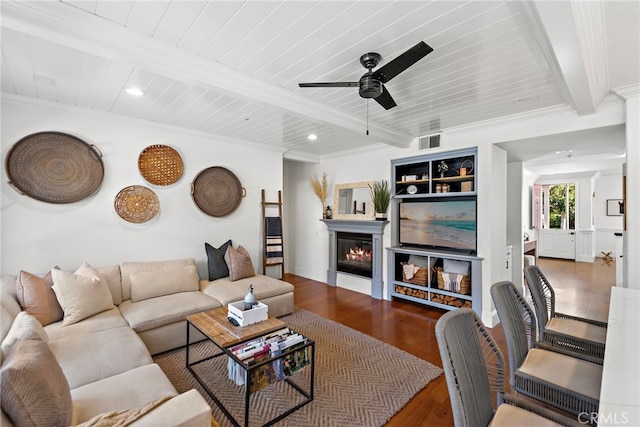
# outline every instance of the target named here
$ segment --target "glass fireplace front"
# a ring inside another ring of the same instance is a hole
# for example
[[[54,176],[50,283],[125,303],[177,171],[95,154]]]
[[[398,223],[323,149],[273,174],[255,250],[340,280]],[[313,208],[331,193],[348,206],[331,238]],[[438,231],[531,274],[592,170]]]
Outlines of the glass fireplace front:
[[[359,233],[337,232],[337,249],[336,253],[337,259],[337,271],[348,273],[368,278],[372,278],[372,235]]]

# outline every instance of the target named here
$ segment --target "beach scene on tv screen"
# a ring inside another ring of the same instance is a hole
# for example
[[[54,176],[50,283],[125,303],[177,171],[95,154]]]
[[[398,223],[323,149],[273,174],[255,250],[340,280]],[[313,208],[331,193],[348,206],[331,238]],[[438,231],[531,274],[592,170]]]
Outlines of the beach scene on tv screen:
[[[400,236],[403,244],[409,244],[476,250],[476,208],[475,201],[449,201],[445,202],[432,202],[402,203],[400,214]]]

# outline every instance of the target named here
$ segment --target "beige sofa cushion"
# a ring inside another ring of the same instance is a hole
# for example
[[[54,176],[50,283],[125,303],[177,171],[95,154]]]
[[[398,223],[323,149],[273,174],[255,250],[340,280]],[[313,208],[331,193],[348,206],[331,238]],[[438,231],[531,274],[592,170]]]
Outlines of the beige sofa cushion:
[[[95,269],[85,263],[74,273],[68,272],[56,269],[52,269],[53,284],[53,289],[60,304],[64,312],[64,317],[62,322],[63,326],[70,325],[100,312],[113,308],[113,300],[107,284],[100,276]]]
[[[199,291],[199,278],[195,264],[166,270],[155,270],[139,272],[131,274],[130,278],[131,282],[131,301],[136,302],[151,298],[183,292],[195,291]]]
[[[58,302],[55,294],[52,288],[53,283],[50,271],[46,276],[42,277],[36,275],[25,271],[19,271],[16,281],[16,292],[18,300],[23,310],[36,317],[43,326],[63,319],[63,311]]]
[[[94,267],[100,276],[104,279],[108,286],[112,296],[113,304],[118,305],[122,302],[122,289],[121,280],[120,265],[113,265],[115,266]]]
[[[531,376],[540,378],[545,381],[597,400],[599,399],[602,373],[602,366],[550,351],[539,349],[532,349],[527,355],[524,361],[518,371]]]
[[[224,257],[224,258],[228,267],[230,281],[236,281],[245,278],[254,276],[255,272],[250,255],[243,246],[240,246],[236,249],[229,245]]]
[[[292,292],[294,291],[294,286],[287,282],[264,275],[259,274],[251,277],[235,281],[231,281],[230,277],[223,278],[210,282],[201,281],[201,291],[206,294],[218,300],[223,306],[227,306],[229,303],[243,300],[247,292],[249,285],[253,285],[253,292],[258,301],[268,298]]]
[[[14,320],[6,336],[2,341],[1,348],[3,361],[17,341],[22,340],[40,340],[46,343],[49,341],[48,337],[41,323],[33,316],[25,312],[20,312]]]
[[[184,292],[153,298],[133,303],[131,300],[124,301],[119,307],[122,314],[129,324],[135,331],[140,332],[179,321],[184,320],[187,315],[213,308],[220,307],[219,302],[198,291],[194,292]]]
[[[61,321],[45,326],[44,328],[48,335],[50,340],[56,340],[70,335],[82,333],[96,332],[108,329],[120,327],[129,327],[128,323],[122,316],[118,308],[114,307],[109,310],[104,311],[89,317],[71,325],[63,326]]]
[[[147,403],[169,396],[176,396],[177,392],[160,368],[155,364],[150,364],[138,367],[71,390],[71,395],[73,399],[74,413],[74,424],[84,422],[101,413],[119,410],[125,410],[139,407]]]
[[[70,335],[56,340],[50,340],[49,345],[60,365],[72,389],[77,387],[115,375],[137,367],[153,363],[150,355],[143,343],[136,333],[130,327],[120,327],[96,332]]]
[[[188,259],[182,259],[154,262],[129,262],[121,264],[120,268],[122,288],[122,299],[125,300],[131,299],[131,275],[136,273],[148,271],[163,271],[175,269],[184,266],[195,265],[195,261],[192,257]]]
[[[70,424],[72,416],[72,402],[69,386],[61,369],[46,343],[40,340],[21,340],[14,345],[9,353],[0,373],[2,409],[8,414],[14,424],[18,426],[66,426]]]

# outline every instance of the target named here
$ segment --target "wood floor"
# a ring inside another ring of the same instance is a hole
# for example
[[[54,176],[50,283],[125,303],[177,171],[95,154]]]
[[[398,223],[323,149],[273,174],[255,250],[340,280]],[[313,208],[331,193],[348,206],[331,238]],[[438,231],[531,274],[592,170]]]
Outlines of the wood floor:
[[[434,332],[435,324],[444,311],[400,300],[388,301],[374,299],[366,295],[294,275],[288,273],[284,278],[295,286],[295,305],[301,308],[338,322],[395,346],[441,367],[439,352]],[[538,264],[556,290],[557,311],[606,321],[608,314],[608,304],[611,286],[615,284],[615,263],[606,264],[599,258],[594,264],[541,258]],[[387,424],[392,427],[454,426],[445,378],[441,375],[417,395]],[[506,359],[507,351],[500,325],[490,331],[499,344]]]

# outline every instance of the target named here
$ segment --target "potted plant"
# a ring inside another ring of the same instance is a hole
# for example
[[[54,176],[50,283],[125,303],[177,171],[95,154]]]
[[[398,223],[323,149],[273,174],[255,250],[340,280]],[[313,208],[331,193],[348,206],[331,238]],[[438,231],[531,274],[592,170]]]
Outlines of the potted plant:
[[[385,180],[381,180],[379,181],[374,181],[373,185],[369,185],[372,202],[374,206],[375,214],[375,218],[378,220],[386,220],[387,216],[387,211],[390,203],[391,197],[391,193],[388,182]]]
[[[326,219],[326,212],[325,208],[326,204],[326,200],[328,195],[328,184],[327,175],[325,171],[321,179],[314,178],[316,177],[311,178],[311,183],[314,193],[318,198],[322,205],[323,219]]]
[[[445,178],[444,177],[445,172],[447,172],[449,168],[445,161],[443,159],[437,167],[438,171],[440,174],[441,178]]]

